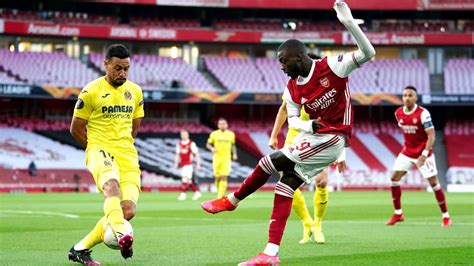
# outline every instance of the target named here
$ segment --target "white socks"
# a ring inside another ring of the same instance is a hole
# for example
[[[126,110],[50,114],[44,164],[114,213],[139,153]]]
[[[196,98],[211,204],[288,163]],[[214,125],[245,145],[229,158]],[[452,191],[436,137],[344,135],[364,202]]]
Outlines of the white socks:
[[[75,245],[74,246],[74,250],[79,251],[84,250],[86,249],[82,243],[80,242]]]
[[[275,244],[271,243],[267,243],[267,245],[263,253],[270,256],[277,256],[279,250],[279,246]]]
[[[450,217],[448,212],[446,212],[442,214],[442,217],[445,218],[449,218]]]
[[[395,212],[396,215],[401,215],[403,213],[402,210],[403,209],[399,209],[395,210]]]
[[[237,206],[240,201],[240,200],[235,197],[234,194],[235,193],[232,193],[228,195],[228,197],[229,201],[233,204],[231,205]]]

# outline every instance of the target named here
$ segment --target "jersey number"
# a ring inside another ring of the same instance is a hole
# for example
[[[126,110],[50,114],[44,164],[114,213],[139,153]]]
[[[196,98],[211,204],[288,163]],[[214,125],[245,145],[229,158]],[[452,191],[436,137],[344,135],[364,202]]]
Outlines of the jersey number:
[[[425,163],[427,169],[431,171],[434,170],[434,164],[432,160],[426,160]]]
[[[302,142],[298,144],[297,144],[295,148],[297,149],[295,150],[302,151],[310,147],[310,143],[308,142]]]

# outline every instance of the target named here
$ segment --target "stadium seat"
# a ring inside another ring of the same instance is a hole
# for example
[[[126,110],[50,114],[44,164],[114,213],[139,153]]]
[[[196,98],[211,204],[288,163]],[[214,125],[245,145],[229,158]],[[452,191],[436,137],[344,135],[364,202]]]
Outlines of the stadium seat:
[[[178,89],[196,91],[200,91],[215,92],[219,90],[210,84],[210,82],[197,70],[190,65],[185,63],[182,59],[174,59],[170,57],[164,57],[153,55],[146,55],[138,54],[133,56],[133,63],[129,73],[129,79],[141,85],[143,89],[165,89],[169,90],[174,89]],[[99,69],[103,69],[103,60],[104,56],[102,54],[90,53],[90,62]],[[174,81],[181,85],[180,88],[173,88],[173,83]]]
[[[444,68],[445,90],[445,94],[474,94],[474,59],[452,59],[447,62]]]

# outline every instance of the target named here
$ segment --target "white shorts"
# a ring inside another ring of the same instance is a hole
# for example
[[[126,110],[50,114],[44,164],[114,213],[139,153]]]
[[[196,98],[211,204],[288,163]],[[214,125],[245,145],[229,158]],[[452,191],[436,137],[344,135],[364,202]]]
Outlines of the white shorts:
[[[393,168],[394,171],[407,171],[411,169],[412,167],[416,165],[418,159],[414,159],[407,156],[401,153],[400,153],[396,159]],[[426,158],[425,164],[420,167],[417,167],[424,178],[429,178],[434,176],[438,174],[434,154],[430,154],[432,155]]]
[[[285,147],[280,151],[291,160],[296,163],[295,167],[295,171],[302,180],[306,183],[311,183],[317,175],[337,160],[337,159],[345,147],[345,137],[340,135],[326,134],[311,134],[303,132],[296,136],[292,144]]]
[[[186,165],[182,167],[181,170],[182,181],[185,182],[190,182],[192,180],[193,170],[193,165]]]

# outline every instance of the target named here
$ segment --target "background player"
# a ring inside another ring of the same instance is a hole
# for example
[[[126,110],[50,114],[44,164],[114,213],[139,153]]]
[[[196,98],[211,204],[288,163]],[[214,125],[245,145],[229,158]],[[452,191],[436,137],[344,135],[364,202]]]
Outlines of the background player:
[[[354,19],[347,4],[337,0],[334,5],[338,18],[355,40],[359,49],[353,53],[315,60],[308,57],[304,44],[296,40],[288,40],[279,47],[278,56],[283,71],[291,77],[285,90],[284,95],[287,106],[289,127],[295,128],[304,132],[298,135],[293,144],[262,158],[254,170],[246,179],[235,192],[221,198],[204,202],[201,207],[207,212],[216,213],[223,211],[231,211],[237,208],[239,202],[244,199],[266,183],[272,173],[284,172],[276,187],[273,208],[269,228],[269,239],[263,252],[240,265],[279,265],[280,261],[278,257],[279,247],[291,208],[294,191],[304,183],[308,183],[318,174],[336,160],[350,140],[352,128],[352,108],[348,86],[348,76],[350,72],[369,60],[375,55],[375,50]],[[303,122],[300,118],[300,111],[303,106],[310,116],[311,120]]]
[[[137,152],[134,146],[134,138],[137,134],[144,113],[142,92],[140,87],[127,79],[130,62],[130,52],[124,45],[115,44],[108,47],[104,64],[106,75],[95,80],[86,85],[79,95],[71,124],[70,131],[75,140],[86,149],[86,164],[93,177],[98,189],[105,195],[104,206],[104,216],[97,223],[93,230],[83,239],[71,248],[68,255],[70,260],[89,265],[99,265],[90,257],[91,249],[102,241],[101,236],[104,223],[109,223],[117,236],[122,256],[126,259],[133,256],[133,237],[127,234],[123,235],[124,229],[124,218],[128,220],[134,218],[140,189],[140,172]]]
[[[217,189],[217,196],[218,198],[222,196],[226,193],[227,185],[227,178],[231,170],[231,164],[232,160],[237,160],[237,152],[235,144],[235,135],[232,131],[228,130],[228,125],[227,120],[223,118],[219,118],[218,123],[218,129],[212,132],[211,133],[207,142],[206,146],[213,154],[213,172],[215,179],[215,185]]]
[[[200,155],[197,146],[193,141],[189,139],[189,133],[185,130],[181,130],[180,135],[180,141],[176,144],[175,168],[181,168],[182,185],[181,186],[181,193],[177,200],[186,200],[186,190],[191,189],[194,193],[193,200],[197,200],[202,196],[193,178],[193,158],[195,158],[196,164],[196,171],[200,171]]]
[[[328,169],[324,169],[319,175],[315,177],[316,184],[316,188],[313,199],[314,213],[314,220],[312,219],[307,207],[304,197],[300,189],[295,190],[293,199],[292,208],[300,219],[303,226],[303,236],[299,243],[302,244],[306,244],[311,240],[317,243],[325,243],[325,237],[322,230],[322,220],[326,212],[328,204],[328,191],[327,187],[328,177]],[[286,103],[284,98],[277,114],[268,145],[273,149],[278,149],[278,135],[283,125],[287,119]],[[294,139],[300,132],[299,130],[289,127],[284,146],[288,146],[292,144]],[[345,158],[345,152],[343,152],[336,162],[340,173],[346,169]],[[301,108],[301,112],[300,119],[304,121],[310,120],[309,114],[305,112],[304,108]],[[313,59],[319,59],[320,57],[310,54],[308,55]]]
[[[394,164],[391,187],[393,203],[395,212],[391,219],[385,223],[391,225],[404,221],[404,217],[401,206],[401,194],[400,181],[410,168],[412,168],[415,164],[421,173],[429,182],[435,194],[435,196],[442,212],[442,226],[450,226],[452,223],[447,208],[445,196],[437,177],[437,171],[435,157],[432,150],[435,140],[435,130],[432,122],[430,113],[424,108],[416,104],[417,100],[417,91],[415,87],[411,86],[407,86],[403,92],[403,100],[404,106],[398,108],[395,112],[395,117],[398,124],[403,129],[404,141],[404,145]]]

